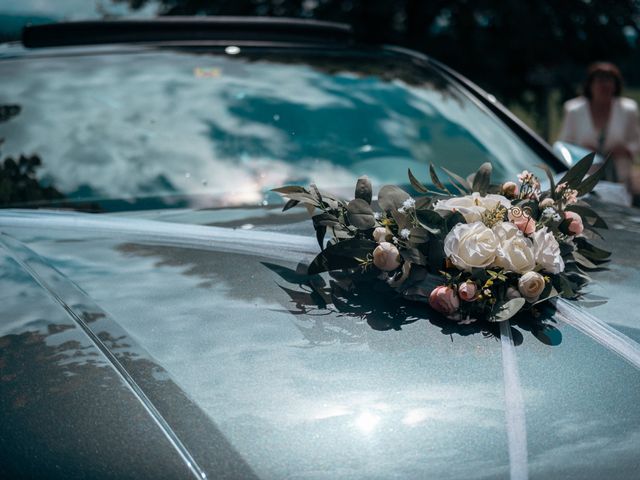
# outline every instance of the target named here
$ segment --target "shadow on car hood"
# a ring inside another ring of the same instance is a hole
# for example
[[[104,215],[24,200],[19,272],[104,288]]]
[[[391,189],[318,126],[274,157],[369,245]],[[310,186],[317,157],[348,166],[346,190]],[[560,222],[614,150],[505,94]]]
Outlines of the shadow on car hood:
[[[160,366],[212,420],[216,429],[196,432],[189,438],[201,457],[215,448],[209,435],[218,430],[258,477],[467,478],[496,478],[510,471],[509,445],[514,439],[508,422],[511,387],[518,388],[524,403],[524,467],[537,476],[576,476],[582,478],[627,478],[638,468],[640,432],[640,377],[635,367],[568,325],[558,323],[541,332],[518,327],[512,329],[520,385],[504,381],[503,352],[497,330],[483,332],[474,326],[460,328],[432,319],[422,307],[377,300],[375,295],[351,296],[334,288],[327,276],[308,282],[297,268],[297,261],[311,258],[318,249],[296,217],[281,217],[281,223],[257,221],[272,213],[238,211],[238,218],[216,221],[216,212],[201,213],[197,223],[226,223],[227,228],[83,214],[8,211],[0,214],[0,228],[40,259],[44,268],[54,268],[64,284],[77,284],[88,298],[105,312],[106,318],[90,327],[98,338],[115,325],[121,331],[117,341],[136,347]],[[167,404],[167,415],[178,425],[193,414],[179,402]]]

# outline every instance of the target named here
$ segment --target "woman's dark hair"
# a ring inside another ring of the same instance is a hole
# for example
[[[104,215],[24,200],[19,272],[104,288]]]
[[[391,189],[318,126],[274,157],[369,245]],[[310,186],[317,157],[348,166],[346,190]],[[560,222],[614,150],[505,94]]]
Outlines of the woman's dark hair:
[[[592,64],[588,67],[586,79],[583,88],[583,95],[590,100],[592,97],[591,88],[592,84],[596,77],[608,77],[613,79],[615,84],[614,96],[620,96],[623,86],[623,79],[620,70],[614,64],[607,62],[597,62]]]

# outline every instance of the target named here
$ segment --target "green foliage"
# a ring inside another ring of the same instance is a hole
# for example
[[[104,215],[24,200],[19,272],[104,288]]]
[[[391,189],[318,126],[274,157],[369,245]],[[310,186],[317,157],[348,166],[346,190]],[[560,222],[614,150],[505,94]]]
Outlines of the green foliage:
[[[160,5],[160,13],[164,15],[254,15],[306,18],[343,22],[352,25],[359,42],[396,44],[422,51],[435,58],[441,59],[497,96],[507,104],[517,104],[533,114],[539,131],[548,140],[551,135],[548,116],[552,89],[559,90],[556,101],[575,96],[576,86],[582,82],[586,65],[593,61],[606,59],[623,64],[623,69],[637,81],[640,76],[640,64],[637,60],[637,43],[631,44],[627,31],[638,32],[638,4],[636,0],[599,1],[568,0],[564,1],[545,0],[526,2],[521,0],[487,1],[450,0],[445,2],[418,0],[325,0],[314,2],[290,0],[112,0],[138,9],[152,3]]]
[[[588,172],[592,165],[596,154],[593,152],[584,157],[569,169],[563,177],[559,180],[559,184],[566,182],[569,188],[577,189]]]
[[[492,167],[490,163],[487,162],[482,164],[474,176],[472,188],[473,192],[478,192],[483,195],[489,190],[492,170]]]
[[[349,223],[360,230],[365,230],[374,228],[375,224],[375,220],[373,211],[368,203],[364,200],[360,198],[356,198],[347,204],[347,214]]]
[[[375,248],[377,244],[373,241],[355,238],[336,243],[329,246],[319,254],[316,257],[309,266],[308,271],[309,275],[335,270],[358,267],[361,263],[361,259],[366,258]]]
[[[491,322],[500,322],[508,320],[518,313],[524,306],[526,302],[525,299],[520,297],[503,302],[495,305],[491,313],[487,319]]]
[[[385,185],[380,190],[378,196],[378,204],[383,211],[396,211],[402,207],[404,201],[409,199],[410,197],[408,193],[396,186],[392,185]]]

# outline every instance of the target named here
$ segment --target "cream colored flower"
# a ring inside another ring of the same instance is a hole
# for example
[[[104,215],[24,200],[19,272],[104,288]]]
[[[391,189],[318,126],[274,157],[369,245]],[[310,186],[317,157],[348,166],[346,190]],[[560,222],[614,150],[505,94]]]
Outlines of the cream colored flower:
[[[521,231],[513,224],[509,222],[503,222],[494,226],[492,230],[500,241],[500,246],[497,252],[495,261],[493,265],[504,269],[510,271],[522,274],[534,270],[536,264],[531,240],[525,237]]]
[[[531,271],[524,274],[518,281],[518,289],[527,302],[532,303],[538,300],[540,295],[545,287],[545,281],[542,275],[536,272]]]
[[[398,249],[392,244],[388,242],[382,242],[373,250],[373,262],[376,267],[384,271],[390,271],[394,270],[400,266],[400,258]]]
[[[532,234],[534,255],[536,263],[538,269],[541,269],[553,274],[557,274],[564,271],[565,266],[560,251],[560,247],[552,232],[548,231],[546,226]]]
[[[444,200],[439,200],[434,207],[435,212],[460,212],[468,223],[481,221],[483,212],[495,209],[499,204],[507,209],[511,207],[510,201],[502,195],[490,194],[482,197],[477,191],[469,195],[461,197],[456,197]]]
[[[387,240],[388,233],[386,228],[384,227],[376,227],[373,232],[373,236],[374,240],[378,243],[380,243]]]
[[[455,266],[462,270],[471,271],[472,268],[486,268],[494,262],[500,244],[498,239],[491,229],[485,226],[482,222],[478,221],[470,224],[458,224],[446,235],[444,242],[444,250],[446,255]]]

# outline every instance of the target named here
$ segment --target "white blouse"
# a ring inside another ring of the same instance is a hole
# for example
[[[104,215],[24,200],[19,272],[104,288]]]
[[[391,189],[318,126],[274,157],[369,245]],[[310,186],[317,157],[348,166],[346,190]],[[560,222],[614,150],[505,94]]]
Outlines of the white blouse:
[[[618,97],[614,99],[604,138],[604,144],[601,148],[603,153],[610,151],[617,146],[624,146],[635,156],[640,150],[640,131],[638,105],[633,99]],[[564,119],[558,140],[588,148],[599,147],[602,132],[594,127],[590,111],[588,98],[578,97],[567,101],[564,105]]]

